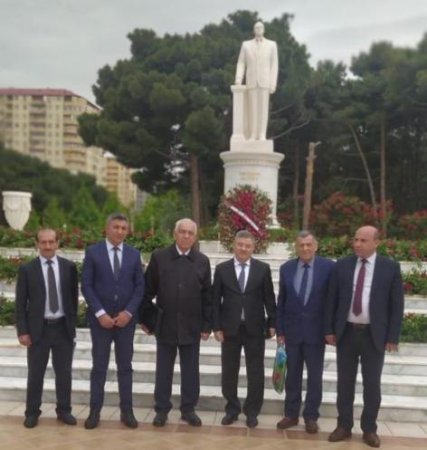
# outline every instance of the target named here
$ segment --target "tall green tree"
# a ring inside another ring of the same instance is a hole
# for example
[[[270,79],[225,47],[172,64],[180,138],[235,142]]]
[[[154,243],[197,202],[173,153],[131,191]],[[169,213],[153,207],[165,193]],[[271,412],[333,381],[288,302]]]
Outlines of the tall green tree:
[[[99,116],[84,115],[79,118],[80,132],[88,146],[94,144],[110,150],[124,165],[141,169],[133,178],[141,188],[156,193],[175,187],[183,192],[191,192],[193,217],[204,224],[216,207],[222,188],[222,165],[218,154],[227,149],[227,142],[231,134],[231,121],[232,103],[230,87],[233,83],[240,42],[253,37],[253,25],[260,18],[256,12],[236,11],[218,24],[209,24],[196,34],[158,36],[152,30],[136,29],[128,35],[131,45],[131,58],[100,69],[94,91],[98,103],[103,109]],[[305,87],[301,82],[309,76],[308,56],[304,46],[299,45],[291,35],[289,27],[290,15],[284,15],[265,24],[266,36],[277,41],[280,53],[279,88],[272,105],[271,134],[277,137],[277,149],[283,152],[283,132],[302,123],[302,98]]]

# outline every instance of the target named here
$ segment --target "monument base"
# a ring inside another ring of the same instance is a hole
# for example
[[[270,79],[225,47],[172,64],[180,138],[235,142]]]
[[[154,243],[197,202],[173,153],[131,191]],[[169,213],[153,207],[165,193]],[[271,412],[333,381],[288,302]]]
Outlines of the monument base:
[[[273,140],[250,140],[246,139],[242,136],[233,135],[230,140],[230,151],[233,152],[237,151],[240,152],[248,152],[271,153],[274,151],[273,144]]]
[[[278,172],[281,161],[284,159],[284,155],[279,153],[267,152],[264,150],[258,151],[251,146],[252,141],[249,141],[250,151],[238,150],[222,152],[220,156],[224,163],[224,169],[225,173],[224,180],[224,191],[226,194],[229,190],[238,185],[249,185],[254,186],[265,192],[272,201],[271,228],[278,228],[280,226],[277,220],[277,201],[278,179]],[[263,142],[272,142],[270,141],[262,141]],[[261,141],[253,141],[256,143]]]

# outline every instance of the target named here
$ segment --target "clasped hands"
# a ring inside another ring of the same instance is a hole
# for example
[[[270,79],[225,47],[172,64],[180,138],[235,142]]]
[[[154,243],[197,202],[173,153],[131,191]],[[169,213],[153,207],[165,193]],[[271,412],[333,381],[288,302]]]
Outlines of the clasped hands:
[[[125,311],[121,311],[117,316],[113,317],[112,317],[108,314],[104,314],[98,317],[98,320],[100,324],[103,328],[110,329],[114,327],[124,328],[130,321],[132,317],[130,314]]]

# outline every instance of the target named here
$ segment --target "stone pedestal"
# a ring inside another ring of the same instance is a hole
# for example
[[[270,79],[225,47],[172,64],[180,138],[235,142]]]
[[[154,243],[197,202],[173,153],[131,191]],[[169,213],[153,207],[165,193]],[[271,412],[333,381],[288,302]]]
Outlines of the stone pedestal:
[[[237,185],[249,185],[258,188],[266,193],[272,202],[272,212],[271,216],[272,226],[274,228],[279,226],[276,213],[277,207],[278,172],[281,161],[284,159],[284,155],[272,152],[271,153],[259,152],[253,150],[247,151],[234,151],[222,152],[220,156],[224,163],[225,176],[224,179],[224,192],[226,193],[231,189]]]
[[[28,192],[12,191],[2,191],[3,199],[3,208],[7,222],[13,229],[18,230],[22,230],[27,222],[31,211],[31,202],[32,194]]]

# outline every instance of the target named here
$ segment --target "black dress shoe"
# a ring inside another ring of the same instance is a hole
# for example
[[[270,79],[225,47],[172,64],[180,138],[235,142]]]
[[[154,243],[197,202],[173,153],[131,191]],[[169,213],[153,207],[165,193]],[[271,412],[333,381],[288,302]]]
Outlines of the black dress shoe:
[[[77,421],[75,417],[69,412],[59,412],[61,413],[57,413],[57,420],[63,422],[64,424],[71,425],[76,425],[77,423]]]
[[[34,428],[38,423],[38,416],[36,415],[30,415],[25,417],[24,423],[23,423],[26,428]]]
[[[308,419],[306,420],[305,421],[305,426],[306,432],[310,434],[314,434],[318,432],[319,431],[319,427],[316,420]]]
[[[363,435],[363,440],[368,446],[376,448],[380,447],[380,439],[376,433],[374,432],[364,432]]]
[[[138,423],[134,415],[132,410],[127,411],[121,412],[120,418],[121,422],[129,428],[130,428],[134,429],[138,427]]]
[[[285,416],[277,423],[276,427],[279,429],[284,430],[292,427],[298,425],[299,421],[298,417],[289,417]]]
[[[258,421],[256,416],[248,416],[246,420],[246,424],[248,428],[254,428],[258,425]]]
[[[182,412],[181,419],[185,421],[190,425],[196,427],[198,427],[202,425],[202,421],[194,411],[191,412],[183,413]]]
[[[168,418],[168,414],[164,412],[157,412],[153,420],[152,424],[157,427],[161,427],[165,426],[166,423]]]
[[[89,415],[84,424],[85,429],[93,429],[97,427],[99,423],[100,418],[100,414],[99,410],[91,409]]]
[[[222,419],[221,424],[224,425],[230,425],[239,419],[237,414],[233,414],[227,413],[226,414]]]
[[[337,442],[342,441],[352,436],[352,432],[340,426],[339,426],[329,435],[328,440],[330,442]]]

